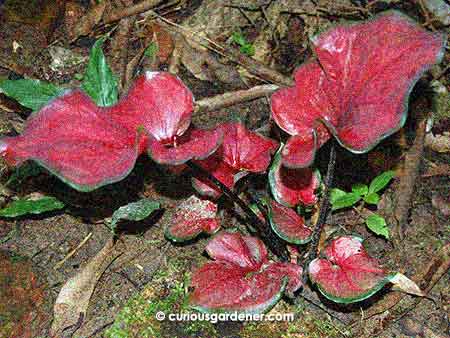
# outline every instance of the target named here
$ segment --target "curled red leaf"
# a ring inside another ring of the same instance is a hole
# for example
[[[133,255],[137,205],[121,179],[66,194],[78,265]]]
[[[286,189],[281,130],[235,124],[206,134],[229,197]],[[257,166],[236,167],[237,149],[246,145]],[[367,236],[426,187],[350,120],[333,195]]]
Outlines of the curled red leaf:
[[[355,153],[367,152],[382,140],[395,132],[402,127],[406,119],[409,94],[420,76],[435,63],[440,62],[445,40],[442,34],[430,33],[406,16],[396,11],[389,11],[370,21],[348,25],[340,25],[312,39],[317,61],[309,62],[298,68],[295,74],[296,87],[282,89],[273,94],[271,102],[273,118],[280,127],[294,138],[286,144],[286,150],[282,152],[284,165],[293,168],[306,167],[313,161],[315,151],[330,137],[324,126],[324,124],[343,146]]]
[[[202,312],[222,312],[259,313],[267,311],[281,298],[283,292],[291,294],[301,287],[302,268],[296,264],[286,263],[270,263],[267,258],[267,251],[262,241],[254,237],[244,236],[237,233],[229,233],[225,232],[217,235],[207,244],[206,251],[215,261],[206,264],[193,273],[191,285],[194,289],[190,297],[190,306]]]

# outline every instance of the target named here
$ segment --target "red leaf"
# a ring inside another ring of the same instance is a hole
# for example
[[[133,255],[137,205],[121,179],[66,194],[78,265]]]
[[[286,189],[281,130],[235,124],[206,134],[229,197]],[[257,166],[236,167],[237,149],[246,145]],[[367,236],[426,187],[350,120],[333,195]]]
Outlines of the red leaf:
[[[302,217],[297,214],[294,210],[284,206],[274,201],[269,201],[269,219],[273,230],[278,236],[290,243],[299,244],[304,244],[310,241],[312,232],[312,230],[306,226]]]
[[[229,262],[239,266],[245,269],[254,270],[259,269],[263,263],[267,262],[267,251],[261,240],[248,236],[243,236],[238,233],[223,232],[214,237],[208,244],[205,249],[209,256],[214,259]]]
[[[273,196],[277,202],[289,207],[293,207],[301,203],[308,206],[313,205],[317,202],[317,196],[315,192],[320,185],[320,178],[318,172],[312,170],[308,168],[300,169],[289,169],[281,165],[281,155],[279,151],[275,157],[269,172],[269,182]]]
[[[196,129],[190,128],[182,137],[173,137],[173,144],[166,145],[150,136],[148,143],[148,152],[150,157],[156,162],[161,164],[180,165],[192,159],[203,159],[209,156],[216,151],[222,141],[222,135],[220,130],[208,130]]]
[[[108,108],[98,108],[87,95],[77,89],[53,100],[39,111],[33,114],[27,121],[24,131],[20,136],[3,138],[0,142],[1,154],[10,165],[18,165],[29,159],[34,160],[74,188],[81,191],[90,191],[98,187],[123,179],[131,170],[139,153],[143,150],[142,144],[138,148],[137,141],[137,130],[132,132],[115,123],[107,114]]]
[[[269,310],[281,297],[284,290],[291,294],[301,287],[302,267],[289,263],[268,263],[267,258],[267,250],[259,239],[234,233],[221,233],[212,239],[208,244],[206,250],[215,261],[206,264],[193,273],[191,285],[194,289],[190,297],[190,303],[191,307],[203,312],[217,312],[221,311],[230,312],[234,311],[242,313],[260,313]]]
[[[389,282],[389,277],[374,258],[369,257],[365,249],[361,243],[362,239],[355,236],[344,236],[333,240],[325,249],[325,258],[317,258],[310,263],[308,270],[311,281],[316,284],[321,293],[329,299],[339,303],[350,303],[363,300],[371,296],[378,291]]]
[[[190,124],[193,107],[193,98],[191,93],[177,77],[163,72],[148,72],[143,76],[139,77],[126,97],[113,107],[98,107],[84,94],[78,90],[71,91],[52,101],[28,119],[23,134],[19,136],[0,140],[0,154],[10,165],[17,165],[29,159],[36,161],[71,186],[80,191],[90,191],[101,186],[121,180],[131,171],[138,155],[147,147],[147,139],[150,138],[150,153],[159,163],[180,164],[191,158],[204,158],[212,153],[220,144],[221,138],[218,131],[207,131],[191,130],[186,132]]]
[[[110,112],[111,116],[116,122],[133,131],[140,127],[147,131],[150,135],[158,141],[164,144],[173,144],[174,138],[182,135],[189,127],[193,110],[193,96],[189,89],[175,76],[165,72],[146,72],[145,75],[139,77],[134,84],[125,98],[121,100],[118,104],[112,107]]]
[[[168,238],[176,242],[180,242],[192,239],[202,233],[212,234],[219,230],[220,224],[217,215],[217,205],[209,200],[199,198],[193,195],[181,203],[175,210],[170,223],[165,233]]]
[[[399,12],[392,11],[383,14],[372,20],[347,26],[342,25],[332,29],[314,38],[313,42],[318,61],[306,63],[295,72],[296,87],[279,90],[272,97],[272,108],[273,118],[280,127],[292,136],[300,135],[308,140],[315,129],[318,135],[317,148],[329,138],[319,121],[324,123],[343,146],[356,153],[367,152],[384,138],[392,134],[402,127],[406,119],[409,94],[420,76],[435,63],[440,61],[445,40],[442,35],[428,32]],[[315,150],[310,141],[300,143],[300,140],[287,141],[290,146],[283,155],[283,164],[289,167],[304,167],[310,163]]]
[[[232,188],[237,181],[244,176],[242,172],[262,173],[266,170],[271,160],[271,156],[276,150],[278,146],[278,142],[260,135],[247,129],[240,123],[233,122],[220,125],[217,129],[223,133],[224,137],[222,145],[214,156],[197,163],[207,170],[228,187]],[[220,193],[215,186],[204,178],[193,178],[193,186],[201,193],[210,196],[219,197]]]

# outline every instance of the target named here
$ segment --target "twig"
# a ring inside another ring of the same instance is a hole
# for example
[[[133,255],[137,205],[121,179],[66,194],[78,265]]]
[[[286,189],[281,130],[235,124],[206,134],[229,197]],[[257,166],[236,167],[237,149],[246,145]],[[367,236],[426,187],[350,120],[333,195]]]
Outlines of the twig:
[[[145,0],[130,7],[115,9],[105,15],[102,21],[106,24],[112,23],[121,19],[141,13],[149,10],[159,5],[163,0]]]
[[[72,250],[60,261],[56,264],[55,263],[54,269],[56,270],[62,267],[66,261],[72,257],[81,247],[85,245],[90,238],[91,238],[93,233],[91,231],[78,245],[77,247],[76,247]]]
[[[332,138],[329,159],[326,176],[324,182],[325,187],[320,205],[320,209],[318,219],[313,232],[310,247],[304,265],[302,280],[304,285],[306,284],[308,276],[308,266],[311,261],[317,257],[317,251],[322,231],[328,215],[330,203],[329,200],[330,191],[333,183],[334,172],[336,160],[336,155],[335,142]]]
[[[277,85],[259,85],[246,90],[241,90],[229,92],[197,101],[195,105],[195,111],[199,112],[202,111],[211,111],[231,106],[240,103],[256,99],[271,94],[279,88]]]
[[[237,204],[245,213],[248,222],[259,231],[263,239],[272,252],[282,260],[286,262],[288,258],[286,248],[282,240],[273,233],[267,223],[262,221],[249,207],[244,201],[226,186],[219,180],[203,168],[192,161],[189,161],[185,164],[192,169],[196,173],[204,177],[217,186],[232,202]]]
[[[427,117],[423,116],[418,122],[416,130],[416,136],[413,144],[411,148],[405,156],[403,173],[400,180],[399,186],[396,192],[396,205],[394,211],[394,216],[395,220],[394,225],[394,233],[399,240],[403,240],[404,236],[405,227],[407,223],[410,208],[416,180],[419,174],[419,168],[423,156],[425,135],[426,131]]]
[[[425,293],[429,293],[437,282],[446,274],[450,267],[450,244],[446,244],[433,256],[430,262],[425,269],[417,269],[418,272],[410,279],[417,282],[419,286]],[[390,293],[381,301],[367,311],[365,315],[365,320],[369,319],[384,312],[389,311],[389,315],[383,319],[383,323],[382,327],[385,329],[389,322],[392,322],[402,317],[413,308],[419,304],[424,298],[419,298],[413,301],[412,305],[408,306],[405,310],[400,310],[400,313],[396,312],[393,308],[397,306],[404,309],[404,305],[400,302],[405,298],[406,294],[397,291]],[[370,336],[376,336],[376,334],[371,334],[364,332],[365,337]],[[357,323],[356,319],[353,325]]]

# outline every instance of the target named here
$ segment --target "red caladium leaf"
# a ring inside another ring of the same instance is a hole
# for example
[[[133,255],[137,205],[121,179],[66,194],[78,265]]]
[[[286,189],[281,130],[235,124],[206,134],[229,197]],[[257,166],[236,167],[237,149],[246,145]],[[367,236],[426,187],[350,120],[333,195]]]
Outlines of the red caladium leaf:
[[[406,119],[409,94],[420,76],[432,65],[440,61],[443,54],[444,38],[442,34],[428,32],[403,14],[391,10],[368,22],[337,26],[311,40],[318,60],[304,64],[295,73],[296,87],[282,89],[273,94],[271,102],[273,118],[280,127],[292,136],[283,152],[283,165],[293,168],[306,167],[313,161],[315,150],[328,140],[329,135],[322,122],[344,147],[355,153],[367,152],[384,138],[392,134],[402,127]]]
[[[114,106],[108,107],[97,107],[89,97],[79,90],[68,91],[63,95],[51,101],[28,119],[24,131],[20,136],[0,139],[0,154],[10,165],[18,165],[27,160],[34,160],[46,168],[74,188],[81,191],[90,191],[101,186],[121,180],[131,171],[138,155],[150,144],[150,152],[159,163],[180,164],[192,158],[204,158],[212,153],[219,146],[221,139],[220,132],[214,131],[188,130],[193,109],[193,98],[191,93],[177,77],[163,72],[149,72],[138,78],[127,96]]]
[[[320,185],[320,175],[318,171],[314,171],[309,168],[295,169],[290,169],[282,166],[281,153],[280,150],[275,156],[274,160],[269,172],[269,182],[272,193],[276,201],[284,206],[291,207],[301,204],[308,206],[314,205],[318,199],[316,192]]]
[[[219,220],[217,217],[217,205],[209,200],[199,198],[193,195],[181,203],[175,210],[169,226],[166,229],[165,233],[168,238],[176,242],[183,242],[194,238],[202,233],[212,234],[219,230],[220,226]]]
[[[131,132],[114,122],[107,113],[108,108],[97,107],[89,97],[79,90],[68,91],[63,95],[53,100],[39,111],[31,115],[26,124],[24,131],[20,136],[3,138],[0,142],[0,153],[10,165],[19,165],[29,159],[34,160],[74,188],[81,191],[89,191],[103,185],[121,180],[130,172],[133,167],[138,154],[144,150],[145,143],[139,147],[137,130]]]
[[[269,218],[272,228],[277,235],[289,243],[298,244],[304,244],[310,241],[311,239],[312,230],[306,226],[303,217],[299,216],[293,209],[284,206],[272,200],[268,202],[269,214]]]
[[[325,249],[324,258],[317,258],[309,264],[308,271],[311,281],[318,286],[318,288],[323,295],[329,299],[339,303],[350,303],[360,301],[370,297],[388,283],[393,276],[386,273],[375,259],[370,258],[362,244],[362,239],[355,236],[344,236],[332,240]]]
[[[276,141],[262,136],[245,128],[241,123],[233,122],[222,124],[217,128],[224,136],[222,145],[215,155],[203,161],[199,161],[198,164],[208,171],[228,187],[232,188],[236,182],[248,172],[257,173],[261,173],[265,171],[270,163],[272,154],[276,151],[278,144]],[[216,197],[220,196],[220,191],[208,181],[201,178],[193,178],[193,186],[200,193],[207,196]]]
[[[217,235],[207,244],[206,251],[215,261],[206,264],[193,273],[191,285],[194,289],[190,297],[190,307],[203,312],[221,312],[259,313],[267,311],[277,303],[283,293],[292,294],[301,287],[302,268],[296,264],[286,263],[270,263],[267,258],[267,251],[262,241],[255,237],[243,236],[241,234],[224,232]]]

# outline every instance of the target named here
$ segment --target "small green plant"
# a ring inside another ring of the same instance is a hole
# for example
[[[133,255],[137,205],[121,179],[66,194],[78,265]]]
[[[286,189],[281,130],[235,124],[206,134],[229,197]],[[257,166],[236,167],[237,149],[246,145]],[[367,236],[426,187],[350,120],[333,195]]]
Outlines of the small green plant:
[[[337,188],[331,189],[330,200],[333,211],[344,208],[359,206],[359,210],[367,204],[378,206],[380,200],[380,196],[379,192],[386,187],[395,175],[394,171],[386,171],[373,179],[369,185],[358,183],[352,186],[352,192],[347,192]],[[385,219],[381,216],[375,213],[373,213],[365,219],[365,223],[370,230],[376,234],[389,239],[389,230]]]
[[[255,53],[255,48],[252,44],[248,42],[244,35],[240,32],[234,32],[231,37],[233,42],[238,45],[240,46],[240,52],[248,56],[253,56]]]

